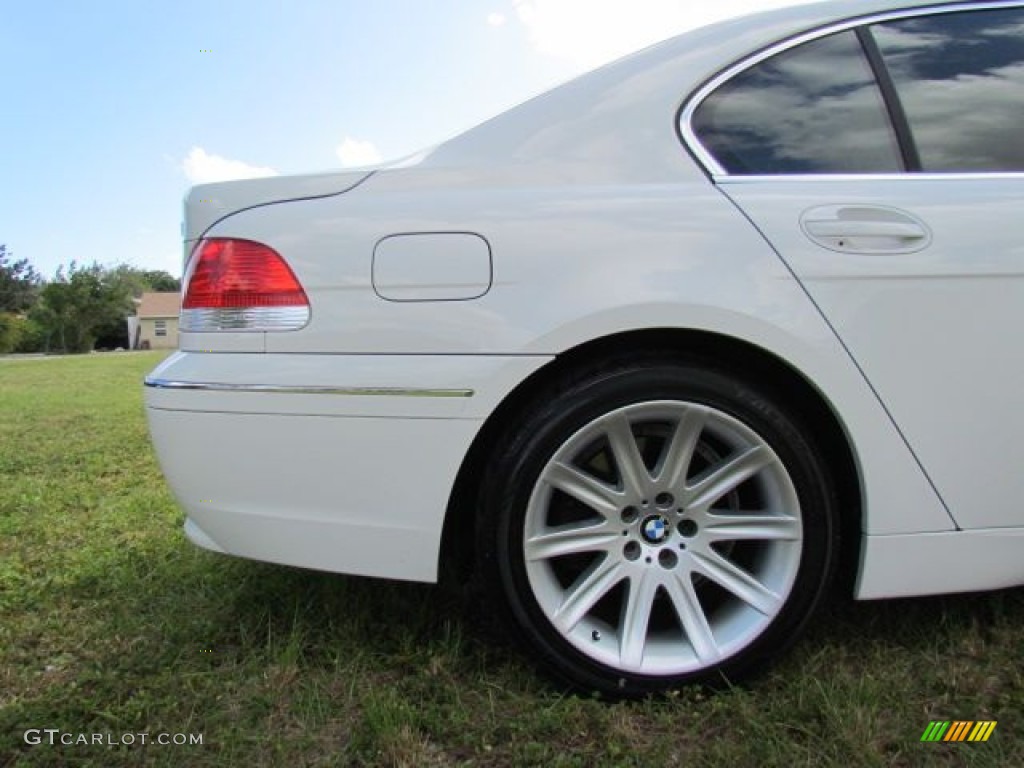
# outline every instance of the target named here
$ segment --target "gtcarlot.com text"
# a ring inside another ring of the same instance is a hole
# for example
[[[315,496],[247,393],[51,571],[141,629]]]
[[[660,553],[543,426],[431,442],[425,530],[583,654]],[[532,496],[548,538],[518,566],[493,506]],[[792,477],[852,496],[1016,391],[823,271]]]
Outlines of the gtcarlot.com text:
[[[153,734],[148,732],[100,733],[79,733],[50,728],[32,728],[24,731],[23,737],[26,744],[35,746],[39,745],[56,746],[124,746],[147,745],[171,746],[202,745],[204,735],[200,733],[170,733],[162,732]]]

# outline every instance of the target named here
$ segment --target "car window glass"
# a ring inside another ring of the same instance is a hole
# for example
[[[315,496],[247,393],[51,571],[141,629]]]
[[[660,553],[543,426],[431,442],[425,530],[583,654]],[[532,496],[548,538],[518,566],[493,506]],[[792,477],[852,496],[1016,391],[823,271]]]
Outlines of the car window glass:
[[[902,102],[925,171],[1024,171],[1024,8],[954,13],[909,19],[872,26],[872,31]]]
[[[728,173],[735,174],[827,173],[893,172],[903,170],[900,152],[880,91],[855,33],[844,32],[801,45],[755,65],[729,80],[705,99],[693,116],[692,126],[696,136]]]

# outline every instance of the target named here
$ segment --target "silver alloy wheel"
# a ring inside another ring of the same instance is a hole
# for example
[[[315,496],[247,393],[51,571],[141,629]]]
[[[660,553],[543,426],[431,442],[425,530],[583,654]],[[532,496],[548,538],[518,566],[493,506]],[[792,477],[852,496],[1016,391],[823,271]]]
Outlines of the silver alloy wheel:
[[[622,672],[661,676],[699,671],[730,657],[757,639],[786,603],[800,565],[803,531],[798,496],[784,464],[761,436],[729,414],[705,405],[679,401],[654,401],[625,406],[593,420],[561,445],[544,467],[531,494],[526,512],[523,547],[528,582],[541,611],[560,634],[590,659]]]

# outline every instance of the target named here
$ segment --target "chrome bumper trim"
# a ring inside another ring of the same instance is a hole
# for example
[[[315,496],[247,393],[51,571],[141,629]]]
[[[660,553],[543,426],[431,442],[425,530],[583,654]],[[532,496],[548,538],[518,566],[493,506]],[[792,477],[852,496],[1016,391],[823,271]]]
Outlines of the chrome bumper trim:
[[[475,394],[473,389],[440,389],[418,388],[376,387],[349,387],[290,385],[236,384],[209,382],[179,381],[158,378],[146,377],[143,384],[147,387],[162,389],[189,390],[224,392],[249,392],[253,393],[364,396],[420,397],[437,398],[468,398]]]

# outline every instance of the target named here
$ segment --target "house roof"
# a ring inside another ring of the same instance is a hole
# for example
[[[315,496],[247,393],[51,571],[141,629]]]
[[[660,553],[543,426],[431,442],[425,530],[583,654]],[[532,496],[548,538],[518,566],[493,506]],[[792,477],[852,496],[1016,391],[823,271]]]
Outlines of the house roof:
[[[181,296],[179,292],[144,292],[137,311],[138,318],[170,318],[179,316]]]

